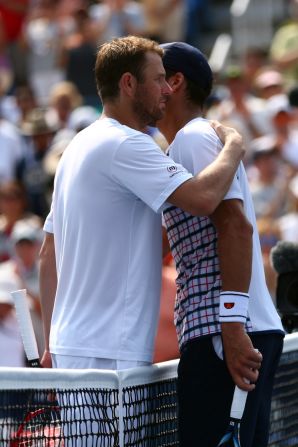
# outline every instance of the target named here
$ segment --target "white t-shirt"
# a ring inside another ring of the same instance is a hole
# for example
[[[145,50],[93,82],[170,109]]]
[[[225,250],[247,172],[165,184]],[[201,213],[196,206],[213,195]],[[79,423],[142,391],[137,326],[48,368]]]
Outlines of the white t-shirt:
[[[149,136],[119,124],[116,120],[105,118],[95,122],[75,136],[63,154],[57,170],[54,188],[52,208],[44,227],[45,231],[54,233],[58,280],[58,285],[53,313],[50,340],[51,353],[123,360],[152,361],[153,347],[158,318],[161,274],[161,217],[160,212],[167,198],[181,184],[193,176],[182,167],[176,164],[160,150]]]
[[[239,167],[229,190],[224,199],[241,199],[244,205],[244,209],[247,217],[253,226],[254,230],[253,235],[253,260],[251,281],[249,291],[250,298],[249,305],[249,317],[251,321],[251,331],[262,331],[283,330],[280,319],[267,288],[265,278],[262,257],[253,204],[245,170],[242,162]],[[180,163],[191,173],[196,174],[201,171],[215,159],[221,146],[219,140],[214,131],[210,126],[207,120],[202,118],[198,118],[191,121],[182,129],[177,134],[169,149],[169,153],[171,157],[175,162]],[[215,330],[216,321],[209,323]]]

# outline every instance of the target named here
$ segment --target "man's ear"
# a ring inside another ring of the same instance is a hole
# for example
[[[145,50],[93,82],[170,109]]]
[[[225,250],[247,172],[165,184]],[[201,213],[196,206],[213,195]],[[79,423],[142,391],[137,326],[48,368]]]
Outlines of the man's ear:
[[[169,84],[173,91],[174,92],[181,88],[181,87],[184,82],[185,78],[183,74],[184,73],[178,72],[173,75],[172,75],[167,79],[167,83]]]
[[[130,97],[134,96],[135,91],[137,84],[137,79],[129,72],[125,72],[121,77],[119,82],[119,86],[120,92],[122,92],[126,94],[126,95]]]

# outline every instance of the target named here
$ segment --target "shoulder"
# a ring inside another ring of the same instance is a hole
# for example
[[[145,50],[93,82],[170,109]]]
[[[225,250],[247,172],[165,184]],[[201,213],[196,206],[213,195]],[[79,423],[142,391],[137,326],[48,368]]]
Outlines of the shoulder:
[[[197,140],[205,140],[220,141],[215,131],[210,125],[208,120],[201,118],[196,119],[192,120],[183,127],[177,134],[175,140],[177,139],[186,138],[191,139],[195,138]]]
[[[156,151],[156,150],[161,151],[160,147],[157,144],[151,136],[145,133],[136,130],[124,125],[120,125],[120,132],[122,139],[122,145],[130,146],[132,149],[136,147],[141,151],[145,151],[149,149]]]
[[[176,150],[183,149],[183,152],[187,152],[189,153],[195,151],[209,150],[215,154],[217,154],[219,150],[222,146],[221,142],[216,133],[209,123],[206,119],[199,118],[191,121],[187,124],[177,133],[175,138],[171,146],[171,150]]]

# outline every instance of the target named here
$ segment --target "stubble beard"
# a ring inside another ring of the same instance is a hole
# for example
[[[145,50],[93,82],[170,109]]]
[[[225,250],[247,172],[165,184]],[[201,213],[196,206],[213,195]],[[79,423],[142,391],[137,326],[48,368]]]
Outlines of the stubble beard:
[[[150,100],[150,94],[146,91],[144,95],[144,90],[140,88],[136,93],[133,103],[132,107],[134,112],[138,119],[142,127],[149,126],[156,127],[157,121],[163,118],[164,114],[158,107],[154,107],[150,110],[148,109],[147,104]]]

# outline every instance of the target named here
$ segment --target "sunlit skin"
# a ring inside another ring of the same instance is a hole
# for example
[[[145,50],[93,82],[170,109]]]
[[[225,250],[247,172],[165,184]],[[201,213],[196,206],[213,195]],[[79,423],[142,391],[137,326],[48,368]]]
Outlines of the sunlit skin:
[[[142,79],[138,80],[135,76],[128,72],[124,73],[119,80],[119,95],[115,100],[106,102],[102,116],[112,117],[123,124],[140,131],[144,131],[148,125],[153,125],[165,114],[166,103],[172,92],[172,90],[165,78],[165,71],[163,66],[161,57],[157,54],[153,52],[148,52],[145,57],[145,62],[142,74]]]
[[[166,104],[172,92],[171,88],[165,79],[165,71],[162,64],[161,58],[156,53],[147,53],[146,57],[147,61],[143,73],[143,82],[138,82],[136,88],[133,104],[133,109],[140,119],[146,125],[150,125],[155,126],[157,121],[164,116]]]

